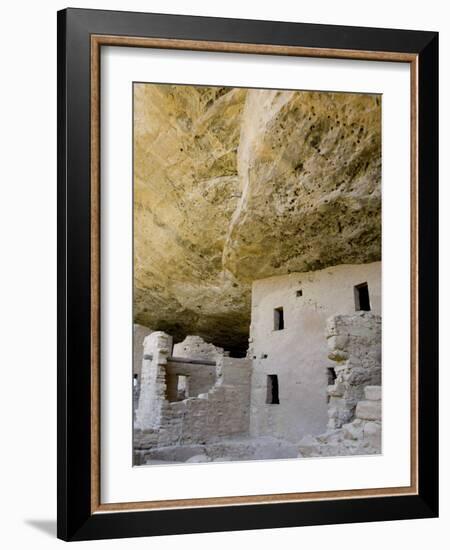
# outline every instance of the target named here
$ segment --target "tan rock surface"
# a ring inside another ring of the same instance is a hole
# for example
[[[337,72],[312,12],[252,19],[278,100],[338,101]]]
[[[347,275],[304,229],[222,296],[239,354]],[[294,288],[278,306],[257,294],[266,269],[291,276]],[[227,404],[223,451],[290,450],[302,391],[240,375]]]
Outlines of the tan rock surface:
[[[179,341],[187,334],[198,334],[217,345],[233,350],[245,350],[250,316],[250,290],[252,280],[293,271],[308,271],[343,263],[358,263],[379,260],[381,256],[381,109],[379,96],[348,94],[137,84],[134,90],[134,114],[135,137],[134,186],[135,321],[156,330],[167,330]]]

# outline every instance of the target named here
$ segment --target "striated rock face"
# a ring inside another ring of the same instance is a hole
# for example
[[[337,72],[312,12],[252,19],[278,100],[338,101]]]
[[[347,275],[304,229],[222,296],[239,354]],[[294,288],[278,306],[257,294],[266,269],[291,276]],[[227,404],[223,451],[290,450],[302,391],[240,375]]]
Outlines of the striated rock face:
[[[252,280],[295,271],[309,271],[337,264],[375,261],[381,259],[381,108],[379,96],[335,93],[302,92],[141,84],[134,84],[134,217],[135,321],[157,330],[167,330],[179,340],[193,333],[234,352],[244,352],[247,345]]]

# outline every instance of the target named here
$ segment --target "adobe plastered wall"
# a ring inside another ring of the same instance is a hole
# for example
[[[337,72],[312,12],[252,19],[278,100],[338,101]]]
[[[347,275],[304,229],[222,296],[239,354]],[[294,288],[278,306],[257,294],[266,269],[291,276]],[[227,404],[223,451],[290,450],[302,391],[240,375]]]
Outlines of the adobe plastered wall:
[[[354,286],[367,282],[372,313],[381,314],[381,262],[358,265],[343,265],[307,273],[296,273],[254,281],[252,291],[252,319],[250,333],[249,357],[253,358],[253,369],[251,390],[250,435],[271,435],[298,442],[306,434],[320,434],[326,430],[328,419],[327,394],[327,368],[337,365],[328,358],[328,348],[325,334],[327,317],[338,314],[350,314],[355,312]],[[278,375],[280,404],[266,404],[268,375]],[[284,330],[274,330],[274,308],[283,307]],[[301,289],[301,296],[296,295]]]

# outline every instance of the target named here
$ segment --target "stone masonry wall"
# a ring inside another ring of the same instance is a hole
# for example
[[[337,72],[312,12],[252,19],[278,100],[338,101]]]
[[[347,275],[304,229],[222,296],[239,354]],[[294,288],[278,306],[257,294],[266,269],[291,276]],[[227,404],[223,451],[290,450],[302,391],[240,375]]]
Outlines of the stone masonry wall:
[[[364,391],[364,398],[357,403],[353,420],[338,429],[330,430],[321,435],[315,436],[307,436],[301,440],[299,447],[299,457],[334,456],[363,455],[378,454],[382,451],[382,429],[381,386],[365,386]]]
[[[139,398],[141,379],[141,372],[143,360],[144,340],[152,331],[144,326],[134,323],[133,328],[133,406],[135,411],[138,404]]]
[[[299,445],[299,457],[359,455],[364,454],[376,454],[381,452],[382,413],[381,400],[381,316],[368,312],[358,312],[351,315],[336,315],[327,319],[326,334],[330,357],[335,363],[334,369],[336,377],[333,384],[328,386],[329,401],[328,406],[329,423],[326,431],[319,435],[309,435],[302,438]]]
[[[351,315],[338,315],[330,317],[327,321],[326,334],[329,351],[328,358],[335,362],[333,369],[336,377],[333,385],[328,385],[328,413],[329,419],[327,427],[331,429],[339,428],[353,419],[358,401],[364,399],[364,388],[368,385],[381,385],[381,317],[370,312],[361,311]]]
[[[219,437],[248,433],[251,371],[251,360],[230,358],[216,353],[216,371],[215,382],[207,392],[179,401],[170,402],[167,400],[166,369],[175,369],[177,365],[171,362],[168,356],[169,344],[169,336],[163,333],[153,333],[146,339],[140,400],[136,414],[134,447],[138,450],[159,447],[197,443],[202,443]],[[190,376],[195,376],[195,370],[205,368],[205,372],[209,373],[210,365],[191,364]],[[146,359],[151,353],[152,359]],[[181,363],[186,367],[189,363]]]
[[[204,443],[213,439],[231,435],[247,433],[249,424],[249,409],[251,362],[246,359],[235,359],[223,357],[222,376],[209,392],[177,402],[172,403],[165,401],[163,405],[160,428],[157,442],[157,446],[183,445],[195,443]]]
[[[203,364],[197,364],[174,362],[168,359],[165,369],[166,399],[171,402],[181,400],[176,398],[177,392],[177,375],[183,375],[188,377],[188,393],[185,397],[196,397],[202,393],[206,393],[212,388],[215,383],[217,378],[215,365]]]
[[[192,359],[196,359],[215,360],[219,356],[224,354],[224,350],[222,348],[214,346],[213,344],[205,342],[201,337],[193,335],[188,335],[183,341],[174,345],[173,352],[173,357],[186,357]]]
[[[133,328],[133,374],[137,374],[140,380],[142,365],[144,340],[152,331],[148,328],[144,326],[134,323]]]
[[[150,334],[144,341],[144,356],[142,365],[140,391],[138,406],[136,410],[134,428],[138,430],[147,430],[159,427],[161,421],[162,407],[165,400],[165,393],[166,389],[165,380],[165,366],[167,363],[167,357],[171,354],[172,346],[172,338],[168,335],[161,331],[157,331]]]

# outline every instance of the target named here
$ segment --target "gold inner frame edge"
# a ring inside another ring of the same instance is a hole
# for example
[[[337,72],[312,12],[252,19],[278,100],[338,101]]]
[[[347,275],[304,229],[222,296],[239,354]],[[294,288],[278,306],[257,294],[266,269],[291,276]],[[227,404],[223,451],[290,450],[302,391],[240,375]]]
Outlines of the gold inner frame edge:
[[[209,507],[333,500],[413,495],[418,493],[418,251],[418,55],[409,53],[318,48],[291,46],[134,37],[109,35],[91,35],[90,74],[90,126],[91,242],[91,440],[91,513]],[[410,464],[411,486],[385,488],[255,495],[133,502],[101,503],[100,494],[100,306],[100,80],[100,50],[102,46],[160,48],[182,50],[325,58],[401,62],[410,64],[411,102],[410,126],[411,130],[411,192],[410,196],[411,212],[411,269],[411,447]]]

